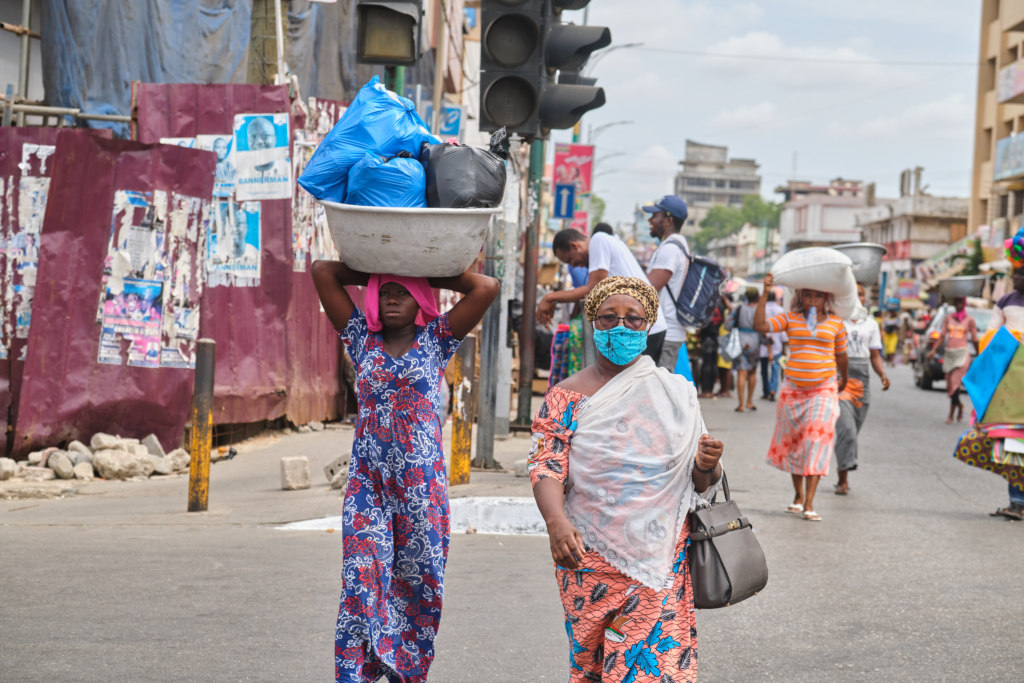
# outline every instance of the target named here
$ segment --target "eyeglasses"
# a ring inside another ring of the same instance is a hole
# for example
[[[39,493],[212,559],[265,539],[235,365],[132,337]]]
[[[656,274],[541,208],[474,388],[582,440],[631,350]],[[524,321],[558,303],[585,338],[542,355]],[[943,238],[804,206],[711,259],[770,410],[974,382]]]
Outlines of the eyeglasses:
[[[618,316],[610,314],[596,316],[596,319],[602,329],[610,329],[619,325],[620,323],[633,330],[641,330],[648,320],[644,317],[634,316]]]

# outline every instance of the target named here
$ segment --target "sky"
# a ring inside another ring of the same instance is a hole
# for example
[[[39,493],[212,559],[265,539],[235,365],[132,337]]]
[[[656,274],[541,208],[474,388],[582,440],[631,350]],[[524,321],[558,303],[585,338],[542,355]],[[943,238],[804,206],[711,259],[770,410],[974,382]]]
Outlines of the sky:
[[[781,201],[774,188],[792,178],[795,153],[797,178],[822,183],[836,177],[876,182],[878,197],[898,196],[900,171],[922,165],[924,182],[931,194],[969,197],[980,27],[980,0],[859,0],[853,4],[812,0],[592,0],[588,23],[611,28],[613,45],[642,42],[644,47],[619,49],[591,63],[608,103],[583,117],[583,142],[589,127],[617,121],[635,122],[606,128],[596,139],[595,192],[607,201],[606,222],[631,222],[635,206],[672,192],[673,179],[684,156],[686,140],[728,146],[730,157],[753,158],[759,163],[764,198]],[[563,13],[563,22],[583,23],[583,11]],[[552,141],[571,141],[571,131],[552,131]],[[657,49],[705,53],[700,55],[674,54]],[[746,55],[746,59],[706,55]]]

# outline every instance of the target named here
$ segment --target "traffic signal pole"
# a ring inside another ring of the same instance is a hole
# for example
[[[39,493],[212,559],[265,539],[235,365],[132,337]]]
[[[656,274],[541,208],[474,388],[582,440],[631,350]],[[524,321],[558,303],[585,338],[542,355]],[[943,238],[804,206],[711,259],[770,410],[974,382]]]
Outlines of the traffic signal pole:
[[[542,214],[544,155],[544,141],[536,138],[531,144],[530,154],[529,187],[529,209],[535,213],[527,231],[524,270],[522,319],[519,336],[520,364],[519,388],[516,427],[521,429],[530,427],[532,423],[532,386],[533,382],[536,323],[536,302],[539,229]]]

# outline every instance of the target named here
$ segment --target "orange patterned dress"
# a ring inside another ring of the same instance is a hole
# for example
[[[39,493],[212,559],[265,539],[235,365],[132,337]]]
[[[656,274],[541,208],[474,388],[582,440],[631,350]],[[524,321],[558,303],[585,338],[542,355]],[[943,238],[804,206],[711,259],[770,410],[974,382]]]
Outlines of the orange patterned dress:
[[[676,548],[677,558],[673,568],[675,579],[670,589],[659,592],[623,575],[588,546],[579,570],[569,570],[556,565],[555,573],[566,618],[565,626],[569,642],[570,683],[614,682],[619,683],[680,683],[697,681],[697,647],[692,585],[688,568],[689,526],[687,522],[680,533]],[[571,467],[571,445],[578,413],[589,397],[553,386],[533,423],[534,444],[530,457],[529,469],[533,486],[543,478],[554,478],[565,484]]]

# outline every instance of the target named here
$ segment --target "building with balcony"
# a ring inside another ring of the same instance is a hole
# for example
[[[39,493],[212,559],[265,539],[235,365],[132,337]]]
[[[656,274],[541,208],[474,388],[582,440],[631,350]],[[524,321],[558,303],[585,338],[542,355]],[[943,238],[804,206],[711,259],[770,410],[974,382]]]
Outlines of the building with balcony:
[[[921,186],[922,168],[902,171],[900,182],[900,199],[879,199],[855,214],[856,227],[861,232],[860,241],[883,244],[886,248],[879,285],[881,301],[894,295],[899,278],[915,278],[917,265],[939,253],[966,235],[970,200],[966,198],[930,196]]]
[[[807,181],[789,181],[787,185],[776,187],[775,192],[783,195],[785,199],[780,215],[780,237],[782,253],[798,248],[817,246],[827,246],[838,243],[859,241],[860,231],[856,225],[855,214],[866,206],[866,197],[873,194],[873,185],[864,186],[862,181],[836,178],[827,185],[814,185]]]
[[[982,0],[979,76],[978,80],[973,167],[968,225],[969,234],[985,234],[985,247],[996,253],[1006,235],[1015,231],[1024,224],[1024,134],[1024,69],[1024,0]]]
[[[677,175],[675,181],[675,193],[687,202],[689,214],[682,231],[685,236],[693,236],[699,229],[700,223],[713,205],[741,207],[744,195],[760,193],[761,177],[757,174],[758,164],[752,159],[728,158],[728,147],[708,145],[686,140],[685,160],[680,162],[682,169]]]

